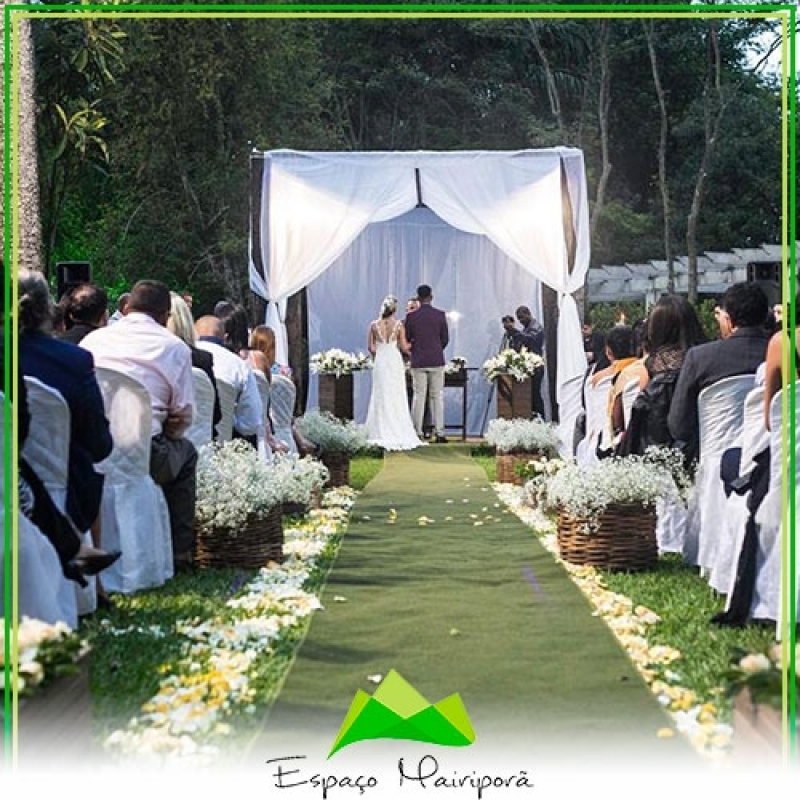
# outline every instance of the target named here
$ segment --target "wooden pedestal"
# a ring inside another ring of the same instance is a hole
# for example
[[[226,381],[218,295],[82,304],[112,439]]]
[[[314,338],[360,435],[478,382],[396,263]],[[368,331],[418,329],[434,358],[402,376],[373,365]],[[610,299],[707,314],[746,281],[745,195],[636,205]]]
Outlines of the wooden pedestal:
[[[339,419],[350,420],[354,419],[353,384],[353,374],[340,376],[321,374],[319,378],[319,406],[320,410],[329,412]]]
[[[530,419],[532,412],[532,383],[531,378],[521,382],[508,375],[501,375],[496,380],[497,417],[503,419],[512,419],[519,418]]]

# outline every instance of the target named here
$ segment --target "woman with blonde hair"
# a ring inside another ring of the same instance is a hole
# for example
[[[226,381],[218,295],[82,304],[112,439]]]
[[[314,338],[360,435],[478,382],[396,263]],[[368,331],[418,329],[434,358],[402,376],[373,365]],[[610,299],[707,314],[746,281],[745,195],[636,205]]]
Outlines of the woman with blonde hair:
[[[170,315],[167,322],[167,328],[190,348],[192,362],[192,366],[201,369],[208,376],[214,389],[214,405],[212,421],[212,431],[215,439],[217,434],[216,426],[222,420],[222,415],[216,381],[213,370],[213,357],[211,353],[196,347],[196,335],[193,318],[188,305],[181,295],[175,292],[171,292]]]

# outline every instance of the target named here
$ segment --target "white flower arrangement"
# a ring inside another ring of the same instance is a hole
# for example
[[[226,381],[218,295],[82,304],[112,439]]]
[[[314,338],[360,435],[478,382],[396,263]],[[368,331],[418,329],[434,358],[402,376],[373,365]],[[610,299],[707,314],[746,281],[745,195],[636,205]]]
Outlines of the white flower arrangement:
[[[40,620],[23,616],[17,628],[18,679],[17,688],[21,695],[32,695],[37,688],[62,675],[74,673],[77,669],[76,664],[89,650],[88,644],[79,635],[63,622],[49,624]],[[0,617],[0,688],[4,688],[5,642],[5,629],[4,620]]]
[[[529,351],[524,347],[518,351],[509,348],[488,359],[482,366],[482,371],[488,381],[496,380],[500,375],[509,375],[518,381],[524,381],[545,365],[542,357]]]
[[[548,505],[576,517],[588,520],[587,534],[596,529],[597,518],[612,506],[621,505],[655,506],[658,500],[676,496],[675,483],[668,471],[639,456],[630,456],[625,458],[609,458],[588,467],[571,462],[546,480],[545,490]]]
[[[340,420],[329,412],[312,409],[297,419],[295,425],[301,435],[320,446],[323,452],[335,453],[343,453],[352,455],[367,448],[367,437],[365,427],[351,420]]]
[[[445,366],[445,374],[457,374],[465,369],[467,363],[466,358],[457,356],[450,359],[448,363]]]
[[[538,453],[553,457],[557,454],[560,442],[556,426],[539,418],[527,419],[520,418],[514,419],[505,419],[499,418],[490,421],[485,438],[488,444],[494,446],[497,452],[502,453],[525,452]]]
[[[197,485],[195,515],[196,524],[204,528],[224,528],[234,531],[243,527],[249,518],[263,518],[279,504],[292,502],[307,503],[315,489],[321,488],[328,476],[326,468],[309,457],[276,456],[272,463],[264,462],[250,445],[242,440],[234,440],[221,443],[211,443],[200,448],[197,470]]]
[[[371,368],[372,364],[371,357],[363,352],[353,353],[336,348],[313,354],[310,358],[309,366],[312,373],[334,375],[338,377]]]

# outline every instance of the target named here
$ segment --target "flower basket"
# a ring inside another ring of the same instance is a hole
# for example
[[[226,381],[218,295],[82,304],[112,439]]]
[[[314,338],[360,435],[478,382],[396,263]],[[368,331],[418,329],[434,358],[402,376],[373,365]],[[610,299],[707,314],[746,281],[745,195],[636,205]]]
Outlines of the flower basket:
[[[325,488],[331,488],[345,486],[349,484],[349,471],[351,456],[347,453],[332,451],[323,451],[319,458],[328,469],[330,474]]]
[[[19,757],[22,764],[32,758],[38,765],[42,760],[77,763],[75,759],[84,760],[92,754],[92,720],[89,687],[89,669],[88,658],[84,657],[77,662],[75,674],[61,675],[42,687],[34,695],[19,698],[18,715]]]
[[[280,563],[283,558],[282,506],[278,504],[261,518],[250,516],[242,528],[237,529],[202,526],[196,526],[197,540],[195,562],[198,566],[206,568],[237,567],[258,569],[272,561]]]
[[[333,374],[319,374],[319,409],[328,412],[339,419],[352,420],[354,416],[354,388],[353,373],[338,376]]]
[[[656,537],[656,514],[653,507],[647,506],[615,504],[591,520],[573,515],[560,509],[557,518],[557,538],[560,558],[574,564],[591,566],[607,570],[630,571],[645,571],[655,567],[658,557],[658,549]]]
[[[497,417],[503,419],[530,418],[532,411],[532,382],[530,378],[520,381],[509,375],[501,375],[496,378]]]
[[[284,502],[282,506],[282,515],[305,515],[312,509],[319,509],[321,506],[321,491],[314,489],[311,494],[311,498],[308,503],[292,502]]]
[[[733,752],[736,759],[762,763],[766,760],[780,760],[782,756],[782,716],[781,711],[769,705],[755,703],[749,688],[745,687],[734,696],[733,723]]]
[[[520,486],[526,484],[526,479],[518,473],[517,467],[521,465],[525,465],[533,458],[540,454],[532,451],[519,451],[521,452],[505,453],[497,452],[495,457],[496,469],[496,480],[500,483],[508,483]]]

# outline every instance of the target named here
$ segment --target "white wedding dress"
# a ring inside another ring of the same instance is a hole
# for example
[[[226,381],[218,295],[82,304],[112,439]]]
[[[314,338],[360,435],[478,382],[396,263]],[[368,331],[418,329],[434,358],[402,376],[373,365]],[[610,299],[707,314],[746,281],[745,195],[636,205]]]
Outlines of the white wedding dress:
[[[370,443],[391,451],[414,449],[422,445],[415,431],[408,404],[404,364],[397,340],[401,324],[398,320],[394,326],[387,340],[382,337],[380,324],[372,322],[376,345],[376,350],[372,375],[372,389],[366,423],[367,438]]]

